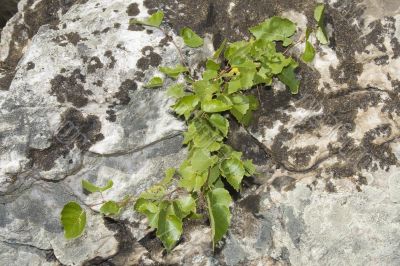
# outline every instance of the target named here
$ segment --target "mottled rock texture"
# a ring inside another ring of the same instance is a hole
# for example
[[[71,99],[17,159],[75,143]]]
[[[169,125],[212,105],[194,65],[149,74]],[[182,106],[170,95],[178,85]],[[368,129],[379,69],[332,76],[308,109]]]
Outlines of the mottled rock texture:
[[[158,9],[164,9],[169,29],[177,42],[182,42],[174,33],[184,26],[189,26],[207,38],[205,49],[185,50],[191,64],[195,66],[226,38],[232,41],[250,37],[246,29],[272,15],[281,15],[291,18],[299,27],[314,26],[313,11],[316,1],[284,0],[202,0],[196,1],[148,0],[142,1],[74,0],[64,1],[42,0],[22,0],[19,4],[19,11],[1,31],[0,47],[0,265],[336,265],[400,265],[400,71],[400,2],[393,0],[327,1],[327,26],[330,38],[330,46],[318,46],[316,59],[309,65],[301,64],[298,74],[301,84],[299,95],[293,96],[278,82],[267,88],[258,88],[251,91],[261,100],[261,107],[248,130],[233,124],[229,142],[257,164],[260,176],[245,180],[243,191],[236,195],[231,229],[219,248],[212,252],[210,244],[210,231],[205,220],[185,224],[184,237],[171,254],[166,254],[153,232],[147,229],[143,219],[131,210],[127,210],[117,219],[105,219],[97,214],[99,195],[86,195],[79,184],[83,178],[101,185],[112,177],[115,184],[113,189],[103,194],[106,199],[121,199],[127,194],[136,195],[161,178],[165,168],[178,165],[185,156],[185,150],[181,147],[183,124],[169,112],[170,101],[161,89],[147,90],[142,87],[157,70],[158,66],[178,63],[178,53],[160,31],[129,25],[129,18],[144,17]],[[71,241],[64,240],[58,216],[64,204],[71,200],[79,201],[88,212],[88,227],[82,238]],[[290,52],[299,57],[303,48],[300,44]]]

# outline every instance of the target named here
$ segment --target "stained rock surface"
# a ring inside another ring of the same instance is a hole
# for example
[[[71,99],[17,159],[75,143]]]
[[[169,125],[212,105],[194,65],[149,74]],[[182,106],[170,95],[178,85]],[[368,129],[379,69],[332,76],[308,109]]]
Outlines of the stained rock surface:
[[[316,1],[269,0],[227,1],[223,0],[175,1],[72,0],[68,1],[38,0],[21,0],[19,11],[1,31],[0,47],[0,265],[387,265],[400,265],[400,96],[400,2],[392,0],[375,1],[365,0],[356,1],[336,0],[325,1],[327,8],[327,26],[330,38],[330,46],[318,46],[316,59],[309,65],[301,64],[298,74],[301,83],[300,94],[293,97],[279,81],[271,87],[254,89],[262,105],[251,126],[244,130],[233,123],[229,142],[257,164],[260,175],[246,181],[232,208],[233,220],[228,235],[214,252],[210,245],[210,230],[204,221],[186,223],[184,236],[171,254],[166,254],[153,232],[148,230],[142,217],[128,209],[117,219],[102,218],[98,213],[99,195],[86,195],[79,184],[83,178],[101,185],[113,179],[114,188],[104,194],[104,198],[120,200],[127,194],[136,195],[161,178],[166,168],[178,166],[186,154],[181,144],[184,125],[168,110],[171,102],[162,89],[147,90],[142,87],[157,71],[158,65],[173,65],[179,62],[177,51],[161,31],[128,24],[129,18],[144,17],[158,9],[164,10],[169,31],[177,43],[182,41],[173,33],[188,25],[207,39],[205,49],[185,50],[191,64],[196,66],[226,38],[232,41],[250,37],[247,28],[273,15],[284,15],[296,22],[300,30],[314,25],[313,12]],[[63,205],[72,200],[82,203],[88,214],[88,228],[82,237],[72,241],[64,239],[59,217]],[[304,47],[299,45],[290,52],[298,57]]]

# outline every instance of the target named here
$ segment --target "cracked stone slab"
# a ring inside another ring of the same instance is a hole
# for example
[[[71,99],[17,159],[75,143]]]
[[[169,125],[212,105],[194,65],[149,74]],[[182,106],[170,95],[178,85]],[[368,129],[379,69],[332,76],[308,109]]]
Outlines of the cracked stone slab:
[[[72,6],[56,22],[57,29],[48,24],[42,26],[31,41],[18,65],[9,90],[1,92],[1,140],[3,148],[0,154],[0,159],[3,166],[0,172],[0,191],[5,192],[10,185],[9,178],[22,172],[33,169],[47,180],[57,180],[74,173],[81,167],[82,153],[89,150],[99,154],[110,154],[121,153],[145,146],[164,137],[171,136],[183,129],[182,123],[173,117],[168,111],[171,102],[162,90],[146,90],[141,87],[161,64],[177,64],[177,52],[171,44],[161,42],[165,36],[158,30],[150,34],[144,30],[133,29],[128,25],[130,16],[126,12],[129,4],[123,1],[91,1]],[[141,12],[138,16],[144,16],[147,8],[140,6]],[[20,16],[28,11],[22,10],[16,17]],[[80,14],[86,14],[83,19]]]
[[[230,141],[256,162],[261,173],[258,179],[247,181],[232,210],[233,214],[232,226],[220,247],[212,252],[210,231],[205,221],[185,224],[185,234],[172,254],[165,254],[160,243],[146,226],[145,220],[130,209],[125,211],[118,219],[104,219],[97,214],[100,195],[83,193],[80,183],[83,178],[100,185],[112,178],[115,187],[103,194],[105,198],[120,199],[127,194],[136,195],[161,178],[166,168],[179,165],[186,153],[181,147],[182,123],[174,118],[168,109],[171,102],[165,96],[163,90],[145,90],[141,88],[156,71],[158,64],[178,64],[178,55],[161,33],[138,26],[128,25],[129,18],[146,16],[158,8],[165,10],[167,24],[177,31],[187,25],[203,36],[209,36],[205,50],[185,50],[191,64],[197,64],[201,60],[226,37],[232,41],[248,37],[248,28],[270,16],[284,15],[294,20],[300,26],[312,25],[315,1],[270,0],[266,1],[172,1],[56,1],[38,0],[27,6],[28,1],[20,1],[20,11],[3,30],[0,47],[0,125],[0,242],[1,264],[18,265],[30,262],[42,265],[73,265],[110,263],[116,265],[144,265],[171,264],[194,265],[399,265],[398,239],[400,134],[399,45],[400,29],[399,2],[387,0],[378,5],[373,1],[363,1],[327,0],[327,28],[332,44],[317,48],[317,58],[309,65],[301,64],[298,76],[301,80],[300,95],[293,96],[277,81],[272,88],[262,88],[255,92],[262,105],[248,131],[234,128]],[[69,200],[79,201],[88,212],[89,228],[82,237],[71,242],[64,240],[58,218],[61,208]],[[38,21],[33,18],[49,10],[51,16],[48,21]],[[291,51],[298,56],[304,47],[300,45]],[[25,25],[34,24],[29,32]]]

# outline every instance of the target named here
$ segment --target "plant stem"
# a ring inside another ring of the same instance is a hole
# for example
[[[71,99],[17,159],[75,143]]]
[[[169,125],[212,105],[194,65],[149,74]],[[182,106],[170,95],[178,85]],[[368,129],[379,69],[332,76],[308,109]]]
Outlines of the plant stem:
[[[170,40],[177,50],[180,58],[180,61],[182,65],[188,67],[185,61],[182,50],[181,49],[174,40],[172,36],[168,34],[168,32],[163,28],[159,28],[164,34],[168,40]]]

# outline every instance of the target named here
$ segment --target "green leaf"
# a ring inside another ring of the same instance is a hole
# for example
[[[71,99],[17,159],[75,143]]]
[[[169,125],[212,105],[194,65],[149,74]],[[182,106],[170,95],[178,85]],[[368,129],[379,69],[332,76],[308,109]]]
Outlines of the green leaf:
[[[240,41],[232,43],[227,47],[227,48],[224,53],[225,58],[231,63],[231,65],[243,63],[246,60],[250,53],[252,49],[252,47],[251,43],[244,41]]]
[[[220,64],[219,64],[214,61],[210,59],[208,59],[206,63],[206,69],[209,70],[219,71],[220,67]]]
[[[329,39],[328,39],[326,31],[321,27],[319,27],[317,28],[316,37],[321,44],[325,45],[329,43]]]
[[[253,160],[245,160],[243,163],[243,165],[246,171],[246,176],[251,176],[255,174],[256,170],[255,166],[252,161]]]
[[[90,182],[86,180],[82,180],[82,187],[87,191],[91,193],[99,192],[103,192],[113,187],[113,181],[111,180],[110,179],[104,187],[99,187]]]
[[[156,235],[162,242],[164,246],[168,252],[172,250],[175,245],[180,238],[182,233],[182,221],[177,216],[167,213],[170,206],[168,202],[162,202],[161,204],[157,231]]]
[[[167,186],[172,180],[176,172],[176,169],[174,168],[168,168],[165,172],[165,176],[161,182],[159,183],[162,185]]]
[[[243,178],[246,173],[245,169],[241,160],[237,158],[232,158],[225,160],[221,163],[220,168],[222,174],[232,186],[235,190],[239,191],[241,182]]]
[[[148,88],[154,88],[163,86],[163,79],[160,77],[154,77],[143,87]]]
[[[186,27],[182,29],[181,28],[180,35],[183,39],[185,44],[190,47],[193,48],[197,48],[203,45],[204,42],[202,38],[194,32],[194,31],[187,27]]]
[[[164,186],[156,184],[148,189],[144,192],[140,194],[140,197],[149,200],[158,200],[163,197],[164,197],[165,193],[165,189]]]
[[[140,24],[155,27],[159,28],[162,22],[164,17],[164,13],[161,11],[157,11],[157,12],[153,14],[149,17],[143,20],[132,19],[130,20],[130,24]]]
[[[196,192],[200,191],[204,184],[206,183],[207,179],[207,172],[199,173],[195,172],[191,166],[187,166],[187,167],[179,171],[182,172],[180,173],[185,172],[185,177],[182,173],[182,178],[179,182],[179,187],[185,188],[186,190],[190,192],[194,191]]]
[[[242,84],[240,79],[234,79],[236,80],[231,80],[228,84],[228,94],[231,94],[236,92],[242,89]]]
[[[311,43],[309,41],[309,36],[311,32],[312,31],[308,28],[307,27],[306,34],[306,39],[305,50],[301,57],[304,62],[308,63],[312,61],[314,61],[313,60],[315,56],[315,50]]]
[[[324,16],[325,6],[324,4],[321,4],[317,5],[314,11],[314,17],[317,22],[318,26],[316,34],[316,37],[321,44],[328,44],[329,40],[325,29],[324,20]]]
[[[106,215],[114,215],[118,214],[121,208],[120,207],[117,202],[113,201],[107,201],[101,206],[100,211],[102,213]]]
[[[210,156],[210,154],[208,151],[201,149],[195,149],[191,158],[191,163],[193,170],[197,171],[198,172],[203,172],[207,170],[213,165],[214,165],[216,160],[215,156]]]
[[[79,237],[83,232],[85,228],[86,222],[86,212],[82,209],[80,205],[75,202],[69,202],[64,206],[62,211],[61,214],[61,222],[64,228],[64,234],[66,239],[70,239]]]
[[[291,36],[295,33],[296,29],[296,25],[291,21],[285,18],[275,16],[266,20],[262,23],[254,27],[250,28],[250,32],[258,39],[265,39],[269,41],[283,41],[283,46],[289,46],[292,42]]]
[[[324,17],[323,18],[324,14],[325,6],[324,4],[318,4],[314,10],[314,17],[318,24],[323,21]]]
[[[215,53],[214,52],[213,59],[218,59],[223,51],[224,51],[225,47],[226,47],[227,39],[224,39],[224,40]]]
[[[184,115],[185,119],[188,120],[193,110],[195,109],[199,102],[199,98],[195,95],[187,95],[178,100],[176,104],[172,106],[172,107],[177,114],[180,115]]]
[[[287,67],[283,69],[282,73],[278,75],[278,78],[287,86],[288,86],[292,94],[297,94],[299,89],[300,83],[297,79],[294,71],[297,67],[298,66],[296,62],[292,61],[292,63]]]
[[[213,128],[207,120],[203,119],[196,119],[193,124],[189,125],[189,128],[192,132],[192,139],[194,146],[194,147],[207,149],[209,151],[215,151],[214,143],[219,142],[223,140],[223,136],[221,134],[218,130]]]
[[[210,80],[214,79],[218,77],[218,72],[214,70],[207,70],[203,72],[202,77],[203,75],[203,80],[209,81]]]
[[[216,113],[225,111],[231,109],[232,105],[225,102],[221,100],[217,99],[212,99],[210,100],[206,100],[201,103],[201,107],[204,112],[211,113]]]
[[[210,171],[208,181],[208,185],[211,186],[213,186],[215,182],[219,179],[220,175],[220,172],[219,167],[220,166],[216,165],[214,166],[210,169]]]
[[[226,137],[228,133],[229,129],[229,121],[221,115],[219,114],[212,114],[209,119],[209,122],[217,129],[222,133],[224,137]]]
[[[219,85],[215,83],[211,83],[210,81],[206,80],[200,80],[193,83],[193,90],[199,97],[202,101],[205,100],[211,100],[213,94],[219,90]]]
[[[134,208],[138,212],[143,214],[147,217],[149,225],[152,228],[158,228],[159,212],[160,211],[159,206],[152,201],[147,199],[141,198],[139,198],[136,202]]]
[[[208,210],[211,226],[212,231],[213,247],[221,240],[227,231],[229,227],[231,219],[231,214],[229,208],[229,206],[232,202],[231,196],[230,196],[228,191],[223,188],[215,188],[215,189],[207,193]]]
[[[185,197],[174,200],[173,204],[174,210],[175,213],[178,218],[182,219],[186,217],[190,214],[192,213],[196,213],[196,203],[192,196],[185,196]]]
[[[178,99],[183,97],[187,95],[186,94],[184,90],[185,86],[183,83],[179,83],[172,85],[168,88],[167,93],[167,95],[171,97],[176,98]]]
[[[174,79],[176,79],[181,73],[188,72],[188,70],[185,66],[179,65],[176,66],[172,68],[170,67],[160,67],[159,70],[163,73]]]

